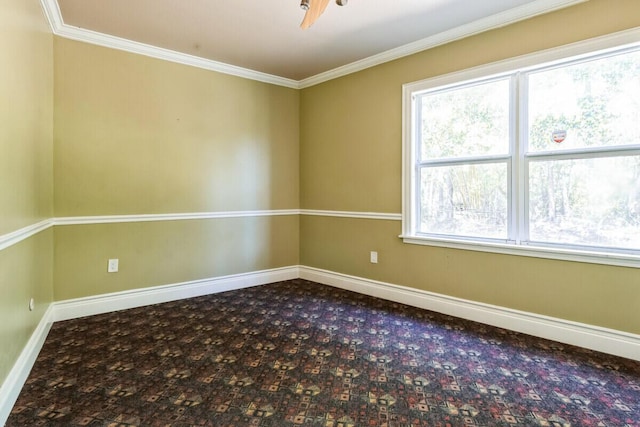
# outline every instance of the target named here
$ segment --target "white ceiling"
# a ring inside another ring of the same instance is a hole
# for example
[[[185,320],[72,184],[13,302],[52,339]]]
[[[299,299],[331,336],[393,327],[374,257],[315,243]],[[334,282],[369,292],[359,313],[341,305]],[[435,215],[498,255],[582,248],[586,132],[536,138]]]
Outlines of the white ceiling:
[[[176,53],[197,62],[210,61],[213,69],[230,65],[225,72],[244,74],[253,72],[279,80],[290,86],[338,73],[344,74],[482,31],[581,2],[586,0],[350,0],[346,6],[340,7],[332,0],[326,11],[309,30],[301,30],[299,26],[304,14],[296,0],[58,0],[41,0],[56,34],[68,37],[138,52],[163,57]],[[162,48],[153,54],[153,47]]]

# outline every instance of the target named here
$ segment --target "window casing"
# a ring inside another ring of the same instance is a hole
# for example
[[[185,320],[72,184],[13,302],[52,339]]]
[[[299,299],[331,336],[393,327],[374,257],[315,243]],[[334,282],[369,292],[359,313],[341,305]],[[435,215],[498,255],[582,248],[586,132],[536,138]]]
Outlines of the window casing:
[[[530,256],[640,267],[640,44],[637,32],[620,39],[619,35],[579,44],[557,51],[546,52],[405,85],[403,111],[404,122],[403,135],[403,238],[405,242]],[[620,46],[630,35],[635,42]]]

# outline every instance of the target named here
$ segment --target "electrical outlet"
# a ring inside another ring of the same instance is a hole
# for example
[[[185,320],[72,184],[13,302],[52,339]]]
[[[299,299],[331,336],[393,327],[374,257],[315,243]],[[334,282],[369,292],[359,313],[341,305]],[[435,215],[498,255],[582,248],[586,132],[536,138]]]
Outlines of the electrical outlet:
[[[118,272],[119,268],[119,259],[109,259],[108,262],[108,270],[106,270],[110,273]]]
[[[378,253],[375,251],[371,251],[370,254],[370,262],[375,264],[378,263]]]

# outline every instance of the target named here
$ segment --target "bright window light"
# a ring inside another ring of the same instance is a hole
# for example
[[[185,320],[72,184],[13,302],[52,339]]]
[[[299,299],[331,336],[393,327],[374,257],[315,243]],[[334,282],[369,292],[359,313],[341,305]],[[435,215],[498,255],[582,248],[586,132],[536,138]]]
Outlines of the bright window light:
[[[405,85],[404,180],[403,237],[406,242],[565,259],[575,259],[640,267],[640,46],[629,46],[538,65],[509,69],[496,73],[496,67],[488,67]]]

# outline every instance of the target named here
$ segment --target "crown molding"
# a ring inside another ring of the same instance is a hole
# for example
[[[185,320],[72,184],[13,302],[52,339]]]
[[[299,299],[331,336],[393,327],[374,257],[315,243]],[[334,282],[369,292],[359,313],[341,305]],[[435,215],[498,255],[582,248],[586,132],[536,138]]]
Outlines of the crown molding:
[[[589,0],[540,0],[500,13],[467,24],[417,41],[298,81],[178,52],[72,26],[64,23],[57,0],[40,0],[43,9],[52,31],[57,36],[150,57],[248,79],[290,88],[301,89],[313,86],[337,78],[457,40],[486,31],[508,25],[523,20],[588,1]]]
[[[300,89],[309,87],[388,62],[427,50],[442,45],[487,31],[505,26],[540,15],[585,2],[590,0],[541,0],[487,17],[467,24],[372,56],[299,81]]]
[[[162,48],[89,30],[71,26],[64,23],[57,0],[41,0],[42,6],[53,33],[58,36],[65,38],[142,55],[158,59],[190,66],[243,78],[295,89],[299,89],[299,82],[294,80],[236,66]]]
[[[53,33],[57,35],[57,29],[64,25],[60,9],[57,0],[41,0],[40,3],[46,18]]]

